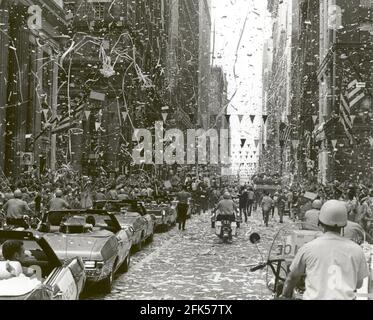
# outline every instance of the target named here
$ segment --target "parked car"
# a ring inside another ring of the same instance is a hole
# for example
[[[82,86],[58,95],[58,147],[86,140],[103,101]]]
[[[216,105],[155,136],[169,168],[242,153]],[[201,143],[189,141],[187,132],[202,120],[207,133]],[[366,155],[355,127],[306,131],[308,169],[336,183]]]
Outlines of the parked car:
[[[167,204],[162,202],[158,204],[157,202],[153,201],[152,202],[145,204],[145,209],[146,207],[147,212],[154,215],[156,219],[155,224],[156,228],[162,228],[166,230],[168,230],[172,226],[176,224],[176,220],[177,216],[176,211],[176,205],[175,203],[171,203]]]
[[[56,254],[45,238],[34,234],[28,231],[6,231],[0,230],[0,268],[1,272],[0,289],[0,300],[78,300],[85,284],[86,278],[84,263],[80,257],[73,257],[62,262]],[[22,262],[22,267],[19,262],[13,261],[9,262],[16,268],[18,262],[21,271],[24,266],[35,270],[35,278],[29,278],[21,275],[17,277],[8,278],[4,275],[5,265],[9,261],[4,261],[2,254],[2,245],[9,240],[18,240],[23,242],[26,257]]]
[[[87,275],[87,280],[88,286],[99,283],[103,292],[111,292],[113,280],[115,273],[119,271],[124,273],[128,270],[130,262],[130,251],[132,244],[132,240],[133,232],[127,228],[122,228],[115,215],[104,210],[89,210],[78,209],[74,210],[52,211],[44,215],[41,227],[39,231],[44,233],[45,238],[55,251],[59,259],[63,261],[77,255],[83,259]]]
[[[141,250],[142,246],[147,242],[151,242],[153,239],[155,227],[155,223],[156,217],[152,214],[148,213],[144,206],[142,201],[138,200],[123,200],[121,201],[111,200],[109,201],[99,201],[95,202],[94,206],[101,207],[113,213],[116,217],[122,228],[131,227],[133,231],[132,245],[137,251]]]

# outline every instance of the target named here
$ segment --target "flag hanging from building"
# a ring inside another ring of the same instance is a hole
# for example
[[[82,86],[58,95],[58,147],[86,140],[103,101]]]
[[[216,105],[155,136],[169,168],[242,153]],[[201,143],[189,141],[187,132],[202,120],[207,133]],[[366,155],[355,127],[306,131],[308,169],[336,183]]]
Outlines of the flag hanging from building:
[[[353,125],[351,117],[351,111],[350,107],[343,94],[341,92],[340,101],[340,121],[342,124],[344,128],[345,132],[351,143],[353,142],[352,131]]]
[[[347,86],[347,91],[346,95],[348,99],[348,104],[351,110],[365,97],[365,93],[364,90],[365,84],[357,81],[355,78],[354,80],[350,82]]]
[[[281,144],[285,144],[288,140],[289,141],[292,129],[291,126],[290,126],[283,122],[281,122],[279,128],[279,141]]]

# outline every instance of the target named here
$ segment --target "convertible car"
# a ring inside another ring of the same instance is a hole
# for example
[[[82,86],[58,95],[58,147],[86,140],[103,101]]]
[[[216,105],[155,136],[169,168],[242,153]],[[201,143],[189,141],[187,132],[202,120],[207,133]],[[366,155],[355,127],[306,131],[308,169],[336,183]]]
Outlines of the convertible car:
[[[85,284],[86,278],[83,261],[78,257],[74,257],[63,262],[59,260],[56,254],[45,239],[26,231],[0,231],[0,300],[78,300]],[[25,252],[25,257],[22,261],[22,265],[17,261],[4,261],[2,254],[2,247],[6,241],[14,241],[22,241]],[[22,271],[22,267],[32,269],[36,275],[27,278]],[[9,264],[13,267],[13,277],[9,271]]]
[[[114,275],[118,271],[127,272],[130,262],[130,251],[132,244],[132,232],[129,228],[123,229],[114,215],[104,210],[81,210],[51,211],[44,215],[39,231],[44,233],[44,237],[55,251],[60,260],[64,261],[74,256],[79,256],[83,259],[87,277],[87,286],[98,283],[103,292],[111,292]]]
[[[141,250],[142,246],[147,242],[151,242],[153,240],[155,225],[155,216],[148,213],[144,206],[142,202],[137,200],[127,200],[119,201],[114,200],[110,201],[99,201],[95,202],[94,206],[98,208],[104,208],[114,214],[120,224],[122,228],[131,228],[133,231],[132,245],[137,251]]]
[[[172,226],[176,224],[176,217],[177,219],[176,209],[177,203],[174,201],[170,203],[158,203],[155,201],[153,201],[150,203],[145,204],[145,209],[146,207],[147,212],[154,215],[156,219],[156,225],[155,223],[156,228],[162,228],[165,230],[169,230]]]

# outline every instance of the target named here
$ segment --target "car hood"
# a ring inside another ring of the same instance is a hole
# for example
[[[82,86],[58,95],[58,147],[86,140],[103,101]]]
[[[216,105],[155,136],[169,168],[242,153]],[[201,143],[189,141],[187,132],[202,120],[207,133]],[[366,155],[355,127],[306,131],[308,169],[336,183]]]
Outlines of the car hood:
[[[100,260],[98,261],[106,260],[111,254],[106,248],[104,251],[104,248],[112,234],[103,235],[71,234],[64,234],[61,233],[57,234],[48,234],[44,235],[44,237],[53,249],[60,260],[64,260],[76,257],[77,256],[81,257],[84,260]],[[109,249],[110,251],[115,249]]]

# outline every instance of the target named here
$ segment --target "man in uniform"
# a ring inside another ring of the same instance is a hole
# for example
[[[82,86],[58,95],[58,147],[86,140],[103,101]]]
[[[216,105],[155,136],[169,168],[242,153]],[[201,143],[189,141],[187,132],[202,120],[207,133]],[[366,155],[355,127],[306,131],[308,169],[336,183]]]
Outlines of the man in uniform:
[[[67,201],[62,198],[63,194],[62,190],[56,190],[55,197],[50,200],[49,203],[49,210],[52,211],[60,211],[65,209],[69,209],[70,207]]]
[[[306,275],[305,284],[306,289],[303,296],[303,300],[351,300],[356,299],[356,290],[362,287],[363,281],[369,274],[366,260],[362,248],[352,241],[341,236],[341,231],[347,224],[347,209],[345,203],[337,200],[330,200],[324,204],[320,211],[319,220],[319,225],[323,231],[323,235],[308,243],[301,247],[294,259],[290,267],[290,271],[285,282],[282,294],[284,298],[291,298],[295,287],[303,275]]]
[[[302,226],[303,230],[311,230],[318,231],[320,230],[318,225],[319,223],[319,218],[320,210],[322,206],[322,204],[321,200],[314,200],[312,203],[312,209],[307,211],[303,220]]]
[[[22,190],[17,189],[14,193],[14,198],[7,201],[4,206],[3,209],[6,215],[6,223],[9,225],[13,225],[19,227],[28,228],[28,224],[24,221],[23,216],[26,214],[32,213],[32,212],[28,205],[25,201],[22,200],[23,195],[21,191]]]

